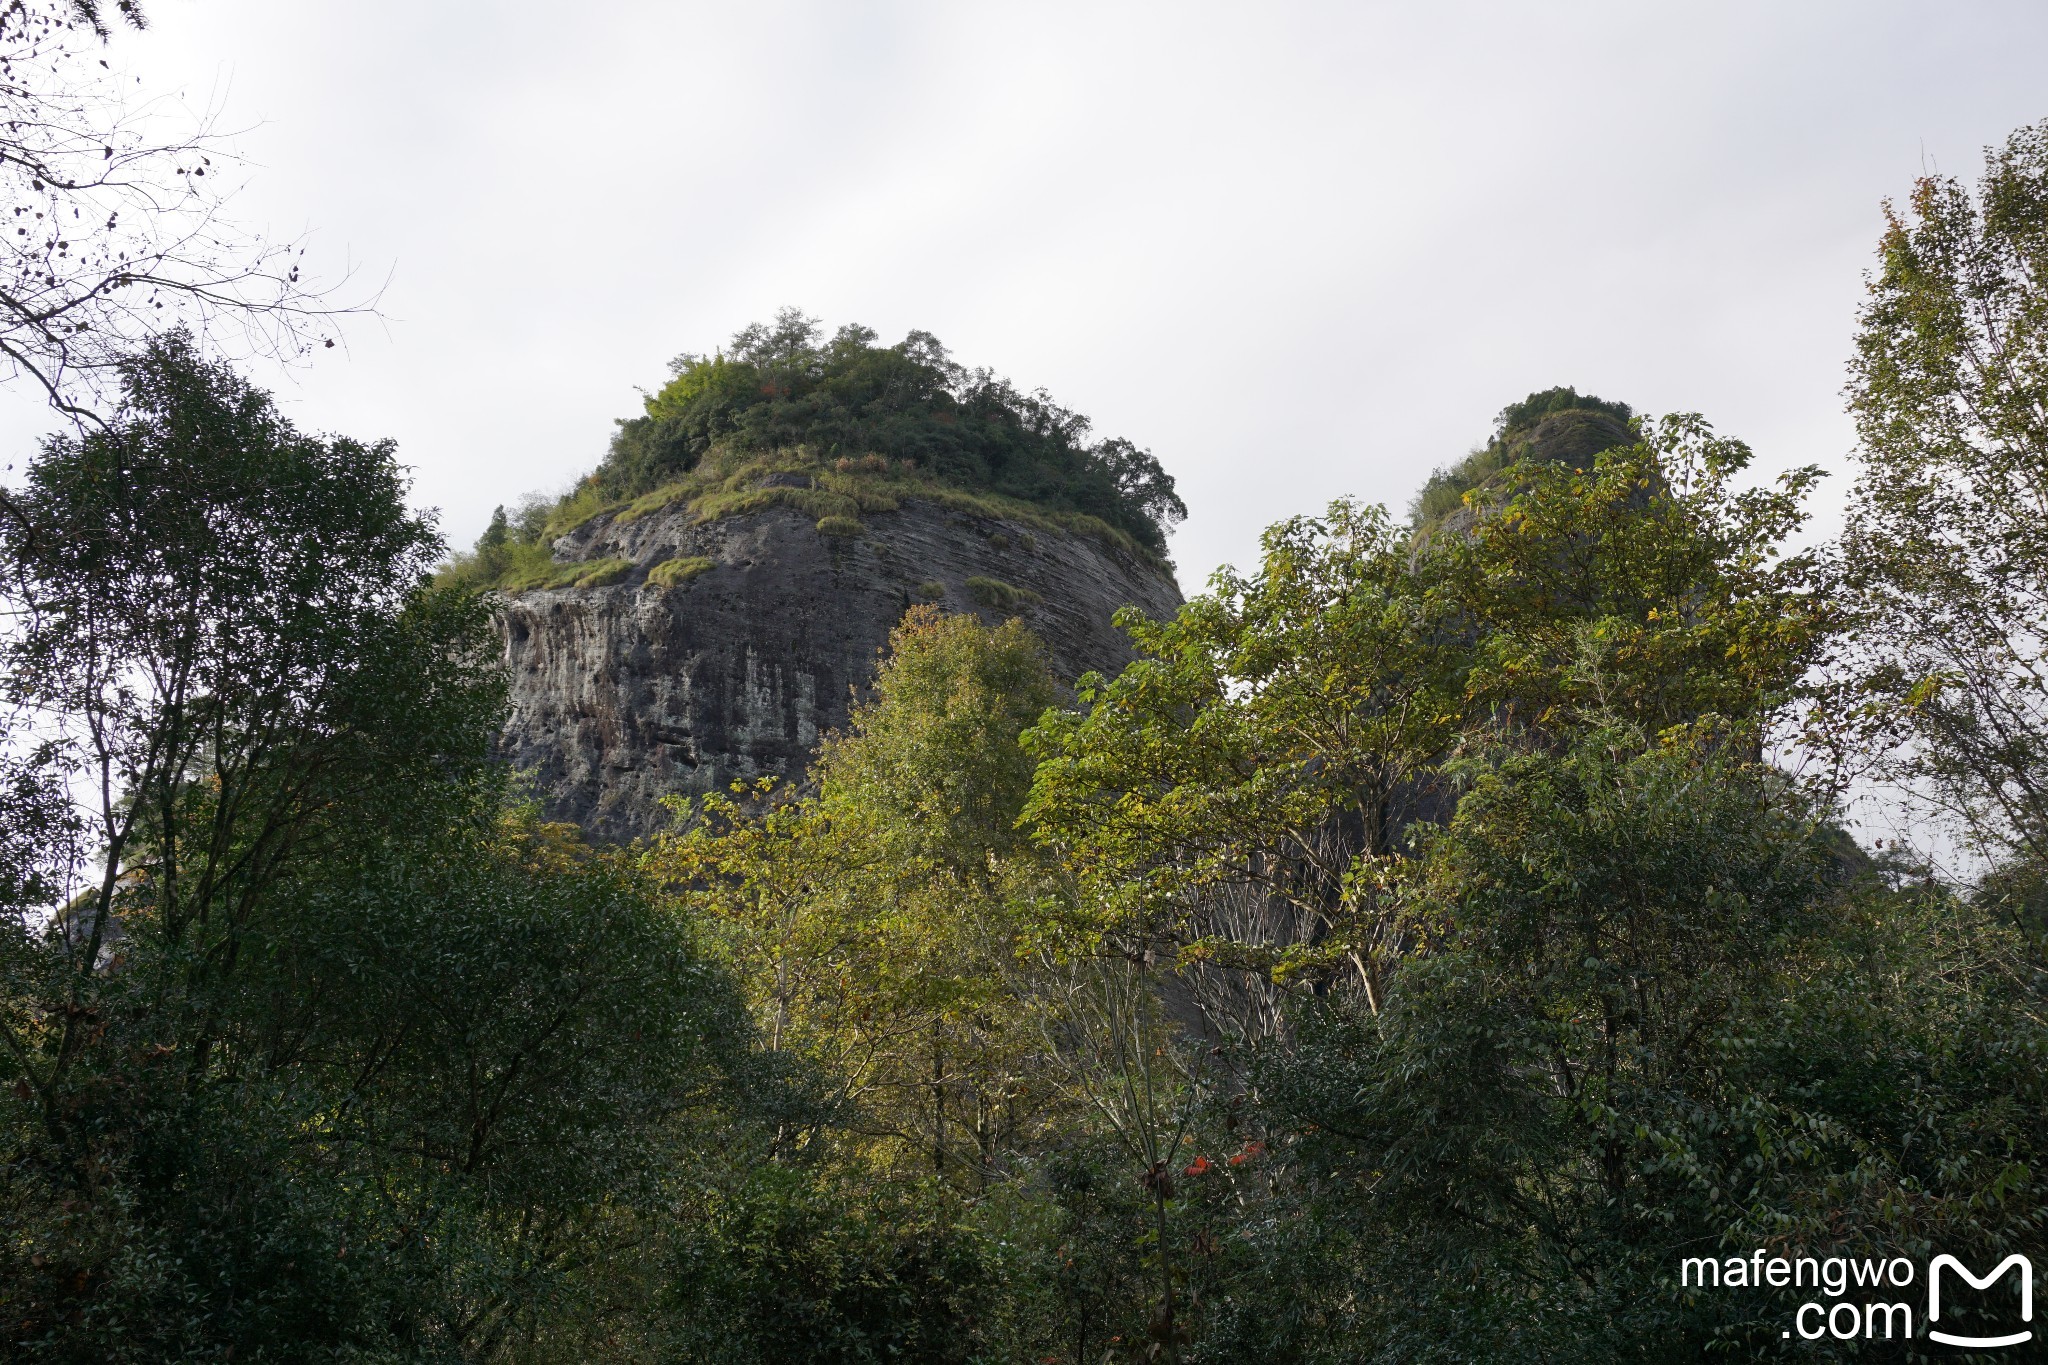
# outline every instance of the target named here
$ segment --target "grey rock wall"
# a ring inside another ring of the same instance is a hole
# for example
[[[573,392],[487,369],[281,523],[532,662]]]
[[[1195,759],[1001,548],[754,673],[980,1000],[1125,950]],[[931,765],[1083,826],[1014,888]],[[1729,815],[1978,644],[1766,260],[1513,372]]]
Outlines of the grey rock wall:
[[[704,524],[679,507],[622,524],[603,518],[556,543],[558,560],[631,559],[635,568],[614,586],[525,592],[505,599],[499,614],[513,704],[502,744],[508,760],[531,774],[551,818],[573,821],[598,840],[631,841],[669,823],[659,798],[721,789],[737,778],[799,774],[822,735],[844,724],[853,692],[869,683],[888,632],[929,583],[941,585],[940,605],[989,620],[1016,613],[1046,642],[1055,672],[1068,681],[1091,669],[1114,672],[1132,656],[1110,617],[1128,603],[1156,617],[1172,613],[1183,600],[1170,574],[1097,540],[909,500],[899,511],[867,514],[861,536],[823,535],[808,517],[787,506]],[[966,587],[969,577],[993,578],[1038,596],[1008,613],[980,606]],[[715,566],[683,586],[649,584],[646,571],[666,558],[695,555],[713,559]]]

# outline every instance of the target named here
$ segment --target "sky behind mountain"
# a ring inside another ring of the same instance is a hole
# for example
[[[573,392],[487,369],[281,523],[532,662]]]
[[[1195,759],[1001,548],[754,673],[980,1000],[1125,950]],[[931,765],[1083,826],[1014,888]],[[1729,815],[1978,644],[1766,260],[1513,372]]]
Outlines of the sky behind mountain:
[[[252,162],[237,216],[285,233],[311,230],[315,268],[381,292],[382,319],[355,322],[343,348],[272,382],[305,426],[393,437],[460,544],[522,491],[559,489],[601,457],[609,430],[679,351],[704,351],[785,303],[894,338],[913,327],[1153,450],[1177,477],[1192,514],[1173,547],[1188,589],[1222,561],[1251,564],[1262,526],[1346,493],[1403,507],[1430,470],[1482,440],[1500,406],[1534,389],[1569,383],[1656,412],[1693,409],[1756,446],[1762,467],[1842,462],[1851,440],[1838,389],[1884,196],[1902,197],[1923,168],[1974,176],[1983,146],[2048,113],[2048,8],[2023,3],[1066,5],[621,3],[588,12],[563,5],[156,0],[151,32],[116,39],[115,63],[220,115]],[[17,440],[48,422],[19,392],[0,415]]]

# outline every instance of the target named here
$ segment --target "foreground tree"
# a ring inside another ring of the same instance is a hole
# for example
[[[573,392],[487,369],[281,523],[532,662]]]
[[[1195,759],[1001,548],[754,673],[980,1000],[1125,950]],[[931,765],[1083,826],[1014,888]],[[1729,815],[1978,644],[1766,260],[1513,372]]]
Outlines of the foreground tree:
[[[1050,930],[1047,867],[1015,824],[1033,768],[1017,737],[1056,697],[1041,645],[1025,628],[915,607],[892,634],[870,698],[855,707],[847,729],[822,743],[807,789],[763,788],[703,798],[686,828],[658,839],[642,860],[693,918],[711,926],[744,991],[769,1058],[804,1081],[809,1104],[788,1112],[751,1167],[697,1181],[676,1239],[670,1293],[705,1306],[684,1333],[691,1359],[748,1361],[905,1359],[964,1362],[986,1346],[996,1237],[984,1237],[970,1208],[1018,1172],[1057,1117],[1064,1099],[1043,1061],[1022,977],[1028,945]]]
[[[657,842],[647,860],[707,922],[721,925],[767,1041],[832,1077],[840,1124],[881,1167],[902,1164],[975,1187],[999,1173],[1013,1144],[1036,1123],[1046,1097],[1024,1069],[1035,1039],[1022,1013],[1013,976],[1043,894],[1042,867],[1015,824],[1033,766],[1017,739],[1055,695],[1039,643],[1015,620],[991,629],[970,618],[915,607],[893,634],[870,701],[856,707],[847,730],[822,744],[809,793],[762,792],[753,807],[717,795],[704,800],[698,822]]]
[[[1989,156],[1976,190],[1951,177],[1923,177],[1903,209],[1887,206],[1888,226],[1861,320],[1849,394],[1859,438],[1861,467],[1842,547],[1860,613],[1860,683],[1869,707],[1852,741],[1889,777],[1927,802],[1980,853],[2048,865],[2048,543],[2048,122],[2019,130]]]
[[[660,910],[630,871],[508,811],[489,751],[502,697],[479,604],[424,586],[440,547],[429,523],[406,509],[391,446],[305,436],[280,417],[266,397],[174,335],[128,362],[125,403],[103,429],[46,443],[3,538],[9,627],[0,648],[14,778],[2,799],[34,818],[9,828],[0,966],[0,1335],[15,1359],[97,1360],[489,1357],[541,1335],[567,1308],[567,1269],[633,1229],[695,1114],[716,1110],[746,1033],[687,925]]]
[[[74,1020],[116,945],[154,939],[160,967],[184,960],[200,975],[234,963],[246,919],[304,856],[343,856],[422,818],[444,822],[485,799],[483,761],[500,702],[476,606],[418,589],[440,546],[430,525],[406,510],[391,446],[303,437],[277,415],[267,399],[173,334],[129,363],[126,404],[105,431],[52,439],[32,468],[3,541],[12,617],[0,679],[46,765],[79,799],[72,813],[82,834],[57,884],[65,908],[68,987]],[[82,1023],[66,1024],[45,1069],[29,1067],[26,1081],[45,1095],[62,1085]],[[183,946],[195,934],[210,940],[194,958]]]
[[[1464,779],[1460,763],[1496,746],[1537,749],[1566,745],[1585,726],[1618,720],[1650,734],[1713,713],[1754,735],[1784,708],[1821,639],[1826,618],[1806,557],[1781,553],[1813,471],[1794,471],[1775,488],[1739,489],[1749,451],[1682,417],[1595,458],[1590,468],[1530,461],[1505,470],[1497,487],[1474,493],[1466,528],[1413,540],[1381,511],[1340,502],[1322,519],[1299,518],[1270,530],[1258,576],[1224,575],[1169,622],[1127,621],[1143,657],[1114,681],[1083,680],[1085,712],[1050,716],[1028,739],[1043,756],[1026,813],[1079,876],[1096,931],[1134,950],[1169,945],[1237,976],[1237,987],[1210,974],[1217,1028],[1248,1035],[1277,1026],[1272,996],[1238,992],[1249,980],[1288,991],[1351,982],[1376,1006],[1382,969],[1409,946],[1384,891],[1415,830],[1449,817]]]
[[[2040,1235],[2038,1079],[2019,1059],[2042,1045],[2037,977],[2016,937],[1943,892],[1888,883],[1828,825],[1829,809],[1763,761],[1769,736],[1808,711],[1805,677],[1835,623],[1808,559],[1784,551],[1810,470],[1771,490],[1737,486],[1747,452],[1682,419],[1578,468],[1550,462],[1512,467],[1470,496],[1460,524],[1409,540],[1357,508],[1275,529],[1260,576],[1226,579],[1169,623],[1132,623],[1145,658],[1031,736],[1045,752],[1028,810],[1076,878],[1081,921],[1100,943],[1161,967],[1152,989],[1207,1004],[1264,993],[1261,1030],[1219,1006],[1201,1013],[1241,1104],[1226,1113],[1273,1161],[1263,1191],[1238,1187],[1220,1239],[1182,1244],[1209,1278],[1182,1351],[1193,1360],[1616,1360],[1771,1347],[1795,1304],[1686,1295],[1673,1283],[1680,1257],[1755,1246],[1822,1256],[1956,1243],[1987,1252],[2032,1246]],[[1214,1177],[1207,1158],[1180,1171],[1181,1194]],[[1319,1248],[1314,1274],[1289,1255],[1296,1245]]]
[[[1356,1255],[1345,1296],[1322,1300],[1319,1317],[1345,1341],[1335,1358],[1366,1360],[1662,1360],[1774,1351],[1806,1291],[1687,1292],[1678,1280],[1683,1257],[1934,1255],[1947,1248],[1981,1259],[2039,1245],[2045,1208],[2033,1173],[2047,1140],[2039,1072],[2022,1059],[2047,1044],[2014,936],[1940,891],[1891,887],[1854,863],[1778,777],[1703,730],[1650,746],[1628,733],[1594,732],[1568,753],[1516,755],[1488,768],[1402,889],[1401,908],[1423,950],[1401,964],[1379,1015],[1342,1002],[1304,1014],[1301,1047],[1272,1057],[1260,1076],[1267,1115]],[[1906,1358],[1902,1340],[1857,1346],[1886,1360]]]

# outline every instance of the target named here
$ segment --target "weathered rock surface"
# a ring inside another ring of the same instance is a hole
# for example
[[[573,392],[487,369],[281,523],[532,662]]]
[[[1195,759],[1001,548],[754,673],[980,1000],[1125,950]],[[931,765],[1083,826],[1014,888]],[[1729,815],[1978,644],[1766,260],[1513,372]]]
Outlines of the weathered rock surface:
[[[499,612],[513,696],[503,747],[514,766],[531,772],[551,818],[577,822],[594,838],[626,842],[668,824],[660,797],[720,789],[736,779],[800,773],[823,733],[844,724],[853,692],[869,683],[886,636],[909,606],[924,599],[990,620],[1017,614],[1046,642],[1055,673],[1068,681],[1091,669],[1114,672],[1132,657],[1127,639],[1110,624],[1114,611],[1129,603],[1156,617],[1172,613],[1183,599],[1170,574],[1093,537],[1041,529],[915,500],[892,512],[868,513],[863,535],[823,535],[810,518],[787,506],[703,523],[679,507],[620,524],[605,517],[556,542],[558,560],[632,560],[633,570],[613,586],[530,591],[508,598]],[[706,556],[714,567],[671,589],[646,581],[651,567],[678,556]],[[1031,594],[1005,612],[978,603],[966,580],[991,579]]]

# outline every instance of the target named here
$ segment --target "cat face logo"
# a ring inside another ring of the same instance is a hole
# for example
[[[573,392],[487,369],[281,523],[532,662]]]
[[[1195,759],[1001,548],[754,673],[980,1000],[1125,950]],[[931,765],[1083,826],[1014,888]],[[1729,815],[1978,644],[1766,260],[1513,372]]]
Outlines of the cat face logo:
[[[2021,1320],[2031,1322],[2032,1310],[2033,1271],[2029,1259],[2017,1253],[2009,1256],[1987,1275],[1980,1279],[1954,1257],[1944,1254],[1936,1257],[1929,1267],[1929,1337],[1936,1342],[1970,1348],[1994,1348],[2021,1344],[2032,1339],[2031,1329],[1994,1337],[1959,1336],[1932,1329],[1932,1324],[1940,1319],[1941,1273],[1944,1267],[1951,1268],[1974,1289],[1988,1289],[2011,1268],[2017,1267],[2020,1275]]]

